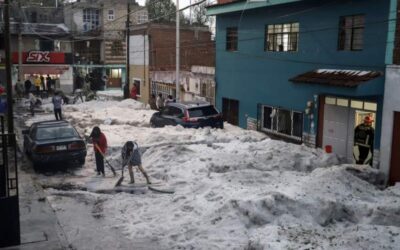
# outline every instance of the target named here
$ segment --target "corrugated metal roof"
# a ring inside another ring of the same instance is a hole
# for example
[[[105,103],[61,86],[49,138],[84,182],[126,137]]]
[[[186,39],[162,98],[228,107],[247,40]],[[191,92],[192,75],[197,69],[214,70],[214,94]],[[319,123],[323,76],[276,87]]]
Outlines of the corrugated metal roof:
[[[349,87],[356,87],[361,84],[368,81],[383,75],[383,73],[378,71],[371,71],[349,70],[327,69],[319,69],[307,72],[290,79],[289,80],[295,83],[306,83],[328,85],[334,86]]]

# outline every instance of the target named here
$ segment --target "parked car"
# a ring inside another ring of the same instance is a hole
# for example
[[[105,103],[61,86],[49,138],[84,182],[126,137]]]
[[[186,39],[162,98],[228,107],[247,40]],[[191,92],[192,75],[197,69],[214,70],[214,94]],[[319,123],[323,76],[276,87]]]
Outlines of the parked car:
[[[86,147],[86,142],[81,137],[74,127],[66,121],[45,121],[33,123],[28,130],[23,130],[24,140],[24,151],[30,158],[35,167],[36,166],[57,162],[70,162],[75,161],[82,165],[84,165],[87,152]]]
[[[212,105],[206,102],[184,102],[178,103],[170,102],[159,112],[154,113],[150,120],[151,127],[162,127],[168,125],[173,125],[171,126],[180,125],[189,128],[196,128],[209,126],[215,128],[223,128],[223,121],[222,114]]]

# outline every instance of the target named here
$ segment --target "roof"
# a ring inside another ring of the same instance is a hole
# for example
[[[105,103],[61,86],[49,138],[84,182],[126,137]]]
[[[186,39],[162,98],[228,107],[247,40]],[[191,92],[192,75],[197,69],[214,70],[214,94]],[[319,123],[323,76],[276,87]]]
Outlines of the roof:
[[[305,0],[246,0],[237,0],[239,1],[225,2],[226,3],[212,5],[207,7],[207,15],[217,15],[221,14],[247,10],[271,6],[282,4],[288,4],[288,3],[304,1]]]
[[[370,71],[350,70],[328,69],[318,69],[316,70],[307,72],[290,79],[289,80],[295,83],[306,83],[326,85],[348,87],[356,87],[361,84],[368,81],[383,75],[383,73],[376,71]]]
[[[169,106],[173,106],[180,107],[189,108],[204,107],[212,105],[208,102],[203,101],[199,100],[199,101],[180,102],[176,103],[174,102],[168,103]]]
[[[48,126],[50,127],[60,125],[64,126],[65,125],[69,125],[69,122],[64,120],[51,120],[47,121],[42,121],[33,123],[32,126],[43,127],[48,127]]]
[[[22,23],[20,28],[23,35],[49,35],[60,36],[64,36],[69,34],[69,31],[65,24],[60,24],[40,23]],[[14,22],[13,21],[10,25],[10,30],[12,34],[16,34],[18,33],[19,25],[21,24]]]

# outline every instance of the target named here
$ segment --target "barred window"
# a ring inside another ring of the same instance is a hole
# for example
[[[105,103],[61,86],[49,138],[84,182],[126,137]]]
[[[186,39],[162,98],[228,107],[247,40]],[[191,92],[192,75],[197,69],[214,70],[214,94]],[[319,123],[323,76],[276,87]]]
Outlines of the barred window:
[[[339,31],[339,40],[338,49],[340,50],[355,51],[359,51],[363,49],[364,36],[365,20],[365,15],[354,15],[352,16],[346,16],[340,18]]]
[[[95,29],[99,26],[99,13],[100,15],[99,9],[95,9],[89,8],[83,10],[83,23],[84,31],[87,31]]]
[[[265,51],[279,51],[283,52],[290,51],[298,51],[299,29],[299,23],[289,23],[287,24],[275,24],[266,26],[265,35],[266,39],[265,46]]]
[[[301,112],[291,110],[287,109],[279,108],[268,106],[262,106],[262,125],[261,129],[264,131],[269,132],[286,137],[298,140],[302,140],[303,126],[303,113]]]
[[[237,51],[238,49],[238,28],[236,27],[229,27],[231,28],[227,28],[226,35],[226,50],[229,51]]]

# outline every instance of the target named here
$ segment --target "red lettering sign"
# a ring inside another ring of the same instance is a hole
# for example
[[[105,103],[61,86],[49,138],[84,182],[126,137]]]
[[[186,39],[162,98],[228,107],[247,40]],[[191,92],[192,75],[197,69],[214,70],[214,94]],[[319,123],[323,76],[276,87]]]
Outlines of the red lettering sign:
[[[26,58],[26,62],[38,63],[43,62],[47,63],[50,62],[49,52],[47,51],[31,51],[28,53],[28,57]]]
[[[24,52],[22,54],[22,63],[25,64],[68,64],[72,62],[66,60],[66,53],[60,52],[38,51],[34,50],[36,51]],[[12,57],[12,63],[14,64],[18,64],[18,52],[13,52]]]

